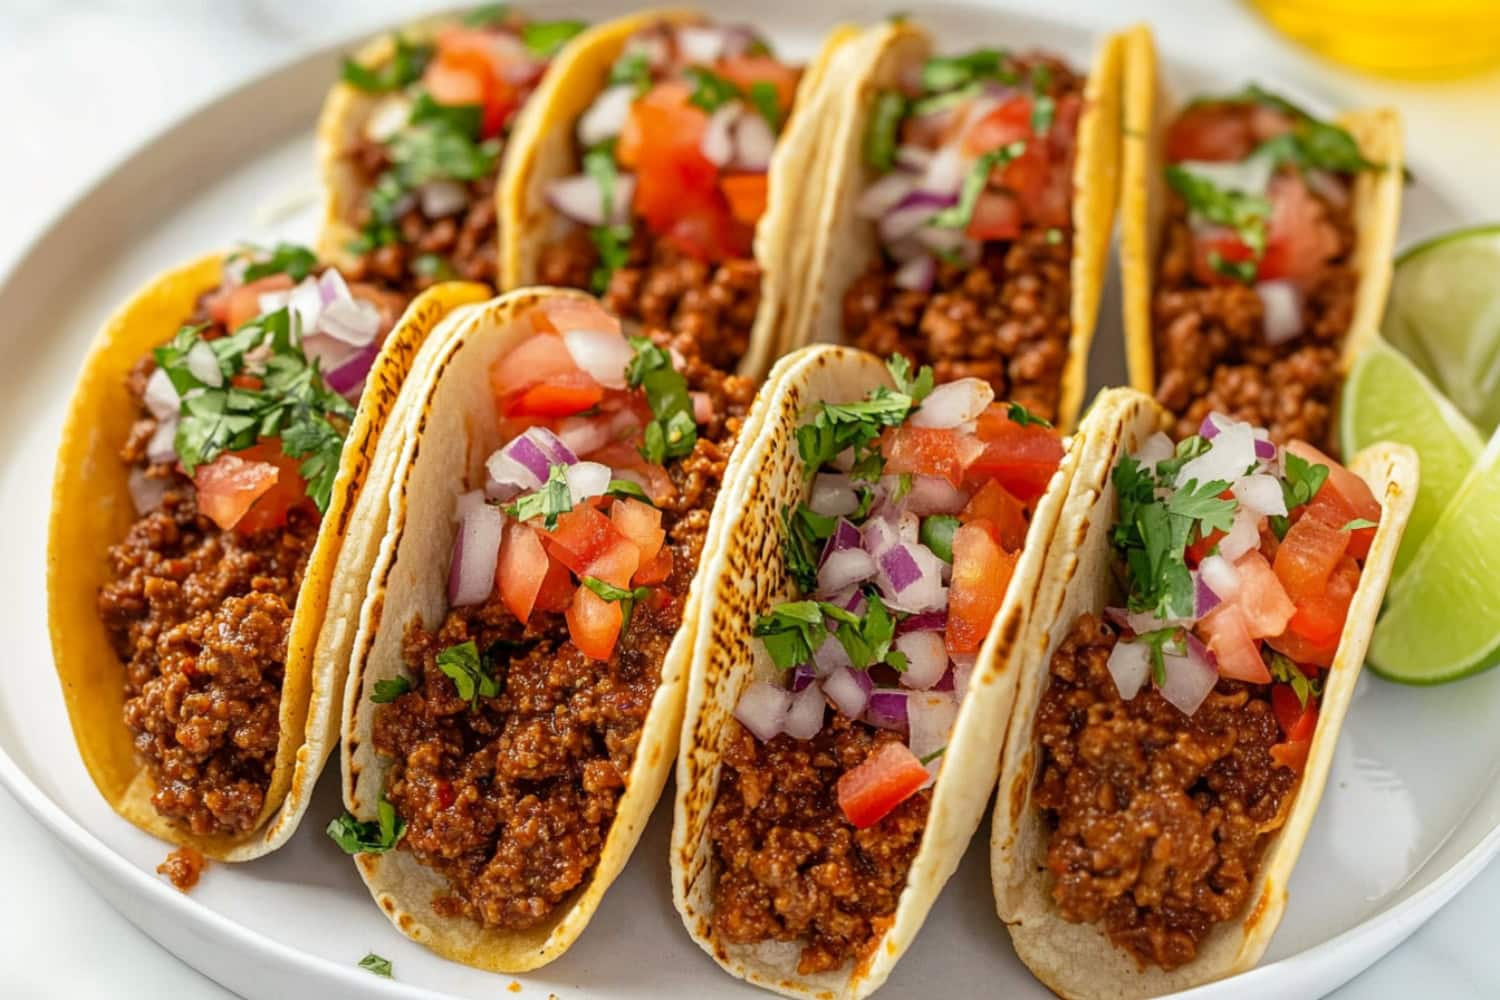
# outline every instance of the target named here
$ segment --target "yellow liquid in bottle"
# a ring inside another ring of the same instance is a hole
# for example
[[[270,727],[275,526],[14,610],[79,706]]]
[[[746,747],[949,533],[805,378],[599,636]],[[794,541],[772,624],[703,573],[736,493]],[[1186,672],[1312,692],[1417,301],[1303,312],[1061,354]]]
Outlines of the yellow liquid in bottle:
[[[1251,0],[1252,4],[1277,30],[1324,56],[1349,66],[1389,76],[1414,77],[1451,77],[1500,65],[1500,0]]]

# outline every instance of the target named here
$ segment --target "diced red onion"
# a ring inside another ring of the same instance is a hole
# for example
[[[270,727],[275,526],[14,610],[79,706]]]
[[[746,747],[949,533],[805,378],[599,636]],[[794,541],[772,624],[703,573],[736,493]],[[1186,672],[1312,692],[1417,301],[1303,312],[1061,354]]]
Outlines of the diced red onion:
[[[164,369],[157,368],[148,379],[144,395],[144,402],[147,408],[159,421],[174,417],[180,410],[181,401],[176,390]]]
[[[1199,563],[1198,572],[1200,581],[1211,589],[1221,601],[1232,601],[1238,594],[1241,584],[1241,580],[1238,570],[1231,561],[1220,555],[1215,554],[1206,557]]]
[[[418,190],[419,204],[423,215],[430,219],[439,219],[459,213],[466,208],[468,201],[468,194],[465,186],[455,181],[446,179],[426,181]]]
[[[681,58],[688,63],[710,64],[715,62],[723,55],[727,39],[726,29],[714,26],[692,25],[684,25],[676,28],[676,40]]]
[[[186,365],[193,376],[206,385],[216,388],[223,384],[223,374],[216,355],[208,343],[198,339],[192,344],[185,357]]]
[[[491,455],[485,464],[490,479],[500,486],[514,485],[524,490],[538,489],[550,474],[550,460],[532,440],[523,436],[515,439]]]
[[[700,151],[704,157],[716,166],[721,168],[727,166],[733,158],[735,151],[731,130],[745,108],[737,101],[729,101],[715,109],[708,118],[700,144]]]
[[[1256,461],[1253,432],[1250,424],[1220,419],[1220,432],[1206,451],[1183,465],[1176,479],[1178,486],[1195,480],[1201,484],[1219,480],[1231,483],[1243,475]]]
[[[882,242],[892,244],[919,231],[935,213],[957,202],[955,196],[916,190],[907,195],[900,203],[881,218],[878,228]]]
[[[845,518],[840,518],[836,523],[834,531],[825,545],[821,558],[825,561],[831,553],[848,549],[861,547],[863,539],[858,528]]]
[[[1255,453],[1258,459],[1264,462],[1274,461],[1277,456],[1277,446],[1270,440],[1257,435],[1254,444]]]
[[[603,495],[608,489],[612,474],[610,467],[596,462],[585,461],[569,465],[566,470],[565,475],[573,505],[578,505],[589,498]]]
[[[586,226],[599,226],[605,224],[603,191],[595,178],[586,174],[579,174],[554,180],[546,186],[546,200],[560,213],[573,221]]]
[[[1259,515],[1266,516],[1285,516],[1287,512],[1284,493],[1280,483],[1276,477],[1261,472],[1239,478],[1233,482],[1232,488],[1235,497],[1243,507]]]
[[[160,504],[170,483],[167,479],[148,476],[143,468],[135,467],[129,474],[128,485],[133,507],[139,516],[156,509]]]
[[[1146,643],[1121,640],[1116,642],[1107,660],[1107,667],[1122,699],[1128,701],[1136,696],[1146,681],[1150,668],[1150,650]]]
[[[1200,423],[1198,434],[1207,440],[1212,441],[1218,434],[1220,430],[1218,420],[1222,418],[1216,412],[1210,411],[1203,419]]]
[[[887,550],[877,558],[880,585],[889,605],[894,609],[911,612],[918,612],[947,607],[947,588],[943,585],[941,575],[942,561],[924,546],[901,543]]]
[[[921,146],[910,144],[897,145],[894,155],[896,165],[904,171],[925,172],[929,167],[933,158],[933,151]]]
[[[907,725],[908,692],[883,689],[872,692],[864,714],[865,721],[878,728],[899,731],[905,730]]]
[[[954,669],[950,666],[944,673],[937,683],[933,685],[932,690],[937,691],[954,691],[954,686],[955,674]]]
[[[969,499],[969,492],[954,486],[944,477],[913,475],[912,487],[902,502],[907,512],[920,517],[936,514],[956,514],[963,509]]]
[[[965,377],[940,385],[933,389],[909,418],[909,423],[916,427],[950,429],[978,417],[994,401],[994,390],[988,382],[977,378]]]
[[[895,592],[899,593],[919,581],[921,577],[921,571],[909,548],[901,543],[887,549],[880,557],[880,568],[883,578]]]
[[[1186,655],[1164,654],[1165,678],[1159,689],[1163,697],[1185,714],[1190,716],[1195,713],[1217,682],[1218,673],[1207,650],[1199,640],[1189,632],[1187,638]]]
[[[455,503],[453,521],[458,524],[472,511],[484,506],[486,501],[485,493],[479,490],[471,490],[459,495]]]
[[[342,395],[349,396],[362,385],[379,354],[380,346],[373,342],[354,351],[336,367],[329,369],[324,377],[329,387]]]
[[[178,425],[178,420],[175,414],[159,422],[147,444],[146,457],[153,464],[169,463],[177,461],[175,446],[175,436]]]
[[[858,718],[864,711],[873,688],[873,683],[865,671],[840,667],[830,672],[822,681],[824,693],[841,713],[851,719]]]
[[[724,37],[722,56],[728,58],[749,54],[751,49],[766,44],[754,28],[744,24],[730,24],[721,27]]]
[[[878,560],[881,555],[900,541],[896,525],[893,521],[883,516],[872,517],[864,523],[862,534],[864,549]]]
[[[1220,603],[1220,598],[1216,593],[1204,580],[1200,572],[1195,572],[1193,576],[1195,589],[1195,604],[1194,613],[1195,617],[1201,619]]]
[[[861,194],[856,205],[856,211],[860,217],[871,220],[878,219],[898,206],[913,190],[915,183],[914,179],[908,175],[896,171],[886,174],[867,187]]]
[[[757,173],[768,171],[775,149],[776,136],[767,120],[760,113],[746,113],[739,116],[733,126],[732,133],[734,150],[732,164],[738,170]]]
[[[768,742],[782,732],[792,705],[792,694],[784,689],[763,681],[755,681],[750,684],[741,695],[733,714],[760,742]]]
[[[1232,562],[1237,560],[1247,552],[1259,547],[1259,518],[1246,508],[1241,507],[1236,512],[1231,529],[1219,542],[1219,554]]]
[[[922,632],[942,632],[946,629],[947,617],[947,610],[936,610],[911,615],[903,619],[896,624],[895,633],[898,637],[909,633]]]
[[[318,333],[327,335],[352,346],[361,347],[371,344],[380,332],[381,320],[379,310],[371,303],[350,298],[336,300],[324,306],[318,316],[312,329]]]
[[[937,273],[937,263],[934,257],[924,253],[901,264],[891,279],[895,286],[908,290],[925,292],[931,290],[935,282]]]
[[[609,330],[568,330],[562,336],[569,353],[576,364],[600,384],[608,388],[624,389],[626,383],[626,370],[634,356],[634,351],[621,333]]]
[[[577,131],[581,145],[587,149],[618,135],[623,131],[635,98],[635,85],[625,83],[609,87],[600,94],[589,108],[579,119]]]
[[[815,676],[822,679],[837,669],[852,669],[852,662],[841,642],[830,633],[813,653],[813,668]]]
[[[551,463],[570,465],[578,461],[578,457],[549,429],[543,426],[533,426],[521,436],[531,441],[550,459]]]
[[[448,593],[450,605],[454,607],[477,605],[487,600],[493,588],[504,520],[499,510],[491,505],[480,503],[465,511],[456,533],[450,568]]]
[[[950,692],[917,692],[908,697],[907,712],[909,735],[908,744],[913,754],[921,759],[932,757],[926,764],[929,774],[935,777],[943,762],[941,755],[933,756],[948,745],[958,711],[958,698]]]
[[[1258,282],[1254,287],[1263,307],[1263,334],[1267,343],[1273,346],[1282,344],[1295,338],[1303,331],[1301,292],[1289,278]]]
[[[966,171],[961,152],[956,144],[950,144],[937,151],[930,161],[919,184],[921,190],[935,194],[956,197],[963,183]]]
[[[813,739],[823,727],[825,700],[824,695],[818,684],[812,683],[802,689],[792,697],[782,727],[783,732],[795,739],[804,741]]]
[[[801,692],[816,679],[816,675],[811,664],[800,664],[795,667],[791,676],[790,689],[793,693]]]
[[[840,516],[850,514],[858,509],[859,499],[848,474],[818,473],[813,482],[808,506],[815,512],[827,516]]]
[[[1135,457],[1143,466],[1154,467],[1161,460],[1172,458],[1175,453],[1175,447],[1172,441],[1165,433],[1157,432],[1148,438],[1136,452]]]
[[[873,558],[860,548],[851,548],[831,553],[818,571],[818,594],[823,595],[832,594],[868,579],[875,574],[876,568]]]
[[[929,689],[941,678],[948,668],[948,658],[942,633],[930,631],[915,631],[898,636],[894,642],[894,647],[906,655],[909,667],[899,676],[902,686],[919,690]]]

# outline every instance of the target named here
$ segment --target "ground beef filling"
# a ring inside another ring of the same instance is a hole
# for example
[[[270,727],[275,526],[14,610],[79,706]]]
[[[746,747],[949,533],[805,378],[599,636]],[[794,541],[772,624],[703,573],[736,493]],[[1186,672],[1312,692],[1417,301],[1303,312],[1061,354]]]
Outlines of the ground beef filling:
[[[413,682],[411,690],[375,711],[375,749],[393,759],[385,793],[408,826],[400,847],[447,878],[451,892],[433,901],[438,913],[466,916],[490,928],[525,929],[545,920],[588,876],[599,859],[626,782],[666,652],[682,620],[683,605],[705,543],[710,514],[740,422],[754,392],[748,380],[725,376],[704,364],[688,338],[656,334],[659,343],[678,345],[691,389],[709,393],[719,416],[704,428],[692,454],[668,467],[679,495],[664,511],[663,523],[674,560],[671,577],[637,605],[610,661],[588,660],[568,640],[564,616],[535,612],[524,627],[495,595],[483,605],[452,610],[434,631],[418,620],[409,623],[402,652]],[[487,657],[503,691],[471,708],[435,662],[439,651],[471,639]]]
[[[1193,717],[1186,717],[1149,685],[1130,702],[1122,702],[1106,665],[1118,633],[1099,616],[1082,615],[1052,658],[1049,687],[1038,711],[1035,730],[1043,753],[1035,799],[1051,832],[1047,856],[1054,900],[1066,920],[1102,924],[1112,941],[1145,964],[1172,969],[1191,961],[1214,925],[1243,913],[1268,837],[1283,825],[1298,782],[1295,772],[1275,764],[1268,751],[1281,737],[1269,700],[1269,687],[1222,680]]]
[[[1339,250],[1303,289],[1303,333],[1276,346],[1267,343],[1263,334],[1263,306],[1253,287],[1236,281],[1204,286],[1193,274],[1194,246],[1184,203],[1175,194],[1170,199],[1164,246],[1152,303],[1158,401],[1178,417],[1174,437],[1194,435],[1209,412],[1216,411],[1267,429],[1278,444],[1297,439],[1317,443],[1329,440],[1331,416],[1340,382],[1339,356],[1353,313],[1358,274],[1353,265],[1356,235],[1349,205],[1337,205],[1314,192],[1339,238]]]
[[[161,864],[157,866],[157,873],[166,876],[173,885],[181,892],[186,893],[196,886],[207,863],[202,853],[192,846],[183,846],[171,852]]]
[[[694,339],[704,360],[719,369],[734,370],[746,352],[760,301],[761,269],[753,259],[732,259],[713,264],[689,256],[637,224],[631,243],[628,262],[613,273],[603,298],[604,306],[619,317],[652,328],[667,329]],[[575,228],[562,238],[542,249],[538,277],[541,284],[588,289],[600,258],[586,230]]]
[[[857,831],[837,807],[837,780],[885,743],[900,740],[900,734],[868,726],[831,712],[829,724],[810,742],[781,735],[762,745],[737,722],[723,757],[719,789],[708,827],[719,875],[714,888],[714,927],[727,942],[750,943],[772,940],[803,942],[798,971],[803,976],[833,970],[863,957],[889,924],[922,836],[931,799],[929,789],[911,796],[874,826]]]
[[[495,195],[496,176],[490,175],[467,183],[467,206],[458,213],[430,220],[416,203],[398,219],[399,241],[367,250],[343,273],[350,281],[379,281],[413,293],[442,281],[457,278],[493,284],[498,271],[498,234]],[[369,191],[391,164],[388,148],[382,143],[363,138],[347,155],[364,191]],[[361,204],[353,222],[360,229],[368,222],[368,204]]]

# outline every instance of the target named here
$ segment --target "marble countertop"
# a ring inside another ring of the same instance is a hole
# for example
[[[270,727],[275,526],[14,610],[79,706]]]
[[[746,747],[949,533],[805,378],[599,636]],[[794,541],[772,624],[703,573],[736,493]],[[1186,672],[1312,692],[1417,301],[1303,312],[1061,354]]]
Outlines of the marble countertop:
[[[0,92],[6,93],[7,152],[1,158],[0,273],[6,271],[53,216],[105,172],[119,157],[212,94],[322,43],[367,31],[436,5],[412,0],[157,0],[0,0]],[[226,997],[230,995],[153,943],[95,894],[43,831],[8,794],[0,790],[0,828],[7,830],[4,889],[10,905],[0,907],[0,972],[7,996]],[[1500,131],[1500,74],[1452,84],[1410,85],[1371,80],[1335,70],[1284,45],[1265,75],[1290,78],[1338,103],[1391,102],[1403,110],[1416,166],[1442,187],[1461,192],[1490,218],[1500,217],[1500,178],[1493,169],[1493,144]],[[1499,864],[1485,873],[1396,951],[1333,996],[1342,1000],[1408,995],[1445,997],[1500,996],[1500,958],[1489,931],[1500,904]],[[1165,49],[1212,46],[1228,60],[1243,46],[1265,44],[1266,28],[1238,4],[1214,0],[1189,5],[1154,0],[1129,4],[1130,15],[1152,19]],[[1122,5],[1102,0],[1064,0],[1027,4],[1013,1],[1010,6],[1043,8],[1051,15],[1111,24],[1123,20]]]

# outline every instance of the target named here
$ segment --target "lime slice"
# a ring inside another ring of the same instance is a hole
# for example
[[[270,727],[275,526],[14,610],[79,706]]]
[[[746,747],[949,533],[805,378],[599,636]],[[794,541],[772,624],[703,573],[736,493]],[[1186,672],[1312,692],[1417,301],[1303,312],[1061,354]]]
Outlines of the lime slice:
[[[1390,588],[1385,612],[1375,630],[1369,651],[1370,666],[1381,676],[1408,684],[1435,684],[1463,677],[1500,663],[1500,586],[1500,519],[1494,515],[1500,508],[1500,435],[1494,435],[1471,472],[1438,519],[1405,575]]]
[[[1490,434],[1500,422],[1500,224],[1453,231],[1410,248],[1397,259],[1389,302],[1382,329],[1387,340],[1415,363],[1484,434]]]
[[[1344,457],[1351,457],[1365,446],[1378,441],[1397,441],[1414,447],[1420,458],[1420,488],[1394,569],[1395,578],[1401,576],[1451,499],[1457,493],[1485,444],[1475,428],[1408,359],[1380,340],[1375,342],[1357,360],[1344,386],[1340,416],[1340,442]]]

